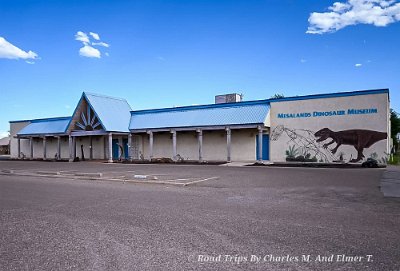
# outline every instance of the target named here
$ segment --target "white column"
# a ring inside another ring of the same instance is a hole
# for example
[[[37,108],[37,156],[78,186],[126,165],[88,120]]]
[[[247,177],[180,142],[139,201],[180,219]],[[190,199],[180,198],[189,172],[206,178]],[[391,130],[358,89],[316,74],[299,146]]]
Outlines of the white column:
[[[58,157],[57,155],[57,160],[61,160],[61,138],[59,135],[57,138],[57,151]]]
[[[109,133],[108,138],[108,161],[109,163],[113,163],[113,159],[112,146],[112,133]]]
[[[226,128],[227,138],[227,161],[230,162],[231,162],[231,130],[230,128]]]
[[[18,142],[18,159],[22,158],[21,157],[21,153],[20,142],[20,138],[19,137],[17,138]]]
[[[128,135],[128,154],[127,154],[129,161],[130,161],[134,160],[132,158],[132,149],[131,151],[132,143],[132,135],[130,132]]]
[[[76,145],[77,145],[76,141],[76,137],[74,137],[76,136],[72,137],[73,145],[73,159],[75,159],[77,157],[76,152]]]
[[[69,162],[73,162],[73,140],[71,135],[69,135]]]
[[[90,150],[89,159],[92,160],[93,158],[93,140],[92,136],[89,136],[90,146],[89,145]]]
[[[118,154],[117,156],[119,161],[120,157],[121,157],[122,160],[124,157],[122,157],[122,153],[123,154],[120,148],[121,145],[123,148],[123,141],[121,136],[118,136],[118,143],[117,148]]]
[[[47,147],[46,136],[44,136],[43,139],[43,160],[46,160],[47,156],[46,158],[46,151]]]
[[[151,131],[146,132],[149,134],[149,155],[151,161],[153,157],[153,132]]]
[[[34,138],[30,137],[30,159],[33,160],[33,139]]]
[[[171,130],[172,135],[173,155],[172,159],[175,161],[177,158],[177,132],[175,130]]]
[[[199,162],[202,162],[203,160],[203,131],[200,129],[197,130],[198,136],[198,150]]]
[[[103,149],[104,153],[104,160],[108,159],[107,158],[107,136],[104,136],[103,139],[104,143],[103,141],[104,145],[104,151]]]
[[[257,160],[262,161],[263,142],[263,131],[261,127],[259,125],[258,130],[258,147],[259,159]]]

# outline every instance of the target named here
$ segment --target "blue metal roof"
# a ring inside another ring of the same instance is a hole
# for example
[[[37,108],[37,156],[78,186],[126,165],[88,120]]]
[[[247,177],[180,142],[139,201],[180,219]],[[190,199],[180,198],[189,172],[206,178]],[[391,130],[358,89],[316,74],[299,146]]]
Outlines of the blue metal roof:
[[[57,117],[45,118],[31,119],[27,119],[19,120],[9,121],[9,123],[14,123],[27,122],[40,121],[57,120],[61,119],[70,118],[70,116],[65,116],[67,117]]]
[[[374,90],[360,90],[356,91],[340,92],[335,93],[317,94],[301,96],[286,97],[280,98],[272,98],[268,100],[271,102],[284,102],[288,101],[305,100],[315,99],[330,98],[345,97],[362,95],[381,94],[385,94],[383,93],[389,94],[389,93],[389,89],[376,89]]]
[[[16,134],[22,136],[25,135],[34,135],[57,134],[62,134],[66,133],[67,128],[71,118],[69,117],[62,117],[58,118],[54,118],[42,119],[32,120],[30,121],[31,123],[22,129]]]
[[[135,130],[170,128],[191,127],[221,126],[234,125],[261,124],[265,122],[269,109],[269,103],[265,100],[260,101],[218,104],[214,104],[197,106],[191,106],[146,110],[132,111],[129,129]]]
[[[129,132],[128,128],[131,115],[130,112],[132,110],[128,102],[124,99],[117,98],[85,92],[83,94],[92,108],[106,131],[123,132]]]

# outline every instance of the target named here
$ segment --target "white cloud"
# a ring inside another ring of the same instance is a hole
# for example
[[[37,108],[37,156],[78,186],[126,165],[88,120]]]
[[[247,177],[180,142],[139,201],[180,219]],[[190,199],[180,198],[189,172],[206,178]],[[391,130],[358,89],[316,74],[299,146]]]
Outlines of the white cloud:
[[[311,13],[308,20],[309,24],[308,30],[305,33],[312,34],[320,34],[338,31],[339,30],[351,25],[364,24],[371,24],[378,27],[383,27],[396,22],[400,21],[400,3],[394,0],[348,0],[346,3],[336,2],[328,8],[329,11],[320,13],[316,12]]]
[[[99,34],[93,32],[89,32],[89,34],[86,33],[81,31],[78,31],[75,35],[75,40],[82,42],[83,46],[79,49],[79,53],[81,56],[93,58],[101,58],[101,52],[99,49],[92,47],[95,46],[99,46],[107,48],[111,45],[102,41],[100,41],[100,37]],[[96,41],[92,43],[91,39],[94,40]],[[108,56],[108,54],[106,51],[105,55]]]
[[[307,62],[307,60],[305,59],[300,59],[300,62],[303,63]]]
[[[98,34],[97,33],[89,32],[89,34],[94,38],[92,39],[99,40],[100,40],[100,38]]]
[[[36,53],[32,51],[28,51],[28,52],[22,50],[9,42],[4,38],[0,36],[0,58],[13,59],[17,59],[34,60],[39,58],[37,54]],[[31,62],[33,61],[28,61]]]
[[[333,6],[328,8],[328,9],[333,11],[336,12],[340,12],[345,11],[345,10],[350,8],[352,6],[348,3],[344,3],[336,2],[332,5]]]
[[[109,46],[110,45],[104,42],[92,42],[91,44],[94,46],[100,46],[107,47],[108,49]]]
[[[0,139],[6,137],[10,136],[9,135],[9,133],[4,131],[0,131]]]
[[[80,41],[87,44],[88,42],[89,44],[89,38],[87,34],[83,32],[79,31],[75,34],[75,40]]]
[[[361,67],[363,65],[359,63],[358,63],[354,65],[356,66],[354,67]]]
[[[101,54],[99,50],[90,46],[90,45],[85,44],[81,49],[80,47],[79,53],[81,56],[93,58],[101,58]]]

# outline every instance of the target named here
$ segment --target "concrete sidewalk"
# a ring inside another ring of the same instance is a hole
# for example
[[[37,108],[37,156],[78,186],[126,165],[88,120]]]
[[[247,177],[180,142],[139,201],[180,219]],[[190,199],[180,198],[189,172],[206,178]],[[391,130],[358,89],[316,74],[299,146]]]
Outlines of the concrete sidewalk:
[[[238,162],[234,161],[236,162],[230,162],[219,165],[219,166],[226,167],[241,167],[251,165],[255,163],[253,162]]]
[[[381,180],[381,192],[383,193],[385,197],[400,197],[400,166],[388,166],[384,173],[383,174]]]

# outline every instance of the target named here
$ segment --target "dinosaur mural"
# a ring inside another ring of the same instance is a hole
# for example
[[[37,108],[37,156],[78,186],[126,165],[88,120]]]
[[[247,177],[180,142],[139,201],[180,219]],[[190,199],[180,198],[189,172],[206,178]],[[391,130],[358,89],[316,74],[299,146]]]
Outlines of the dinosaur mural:
[[[327,162],[337,159],[328,149],[324,149],[321,143],[317,142],[314,135],[315,131],[310,130],[306,129],[301,129],[289,128],[282,125],[278,125],[271,131],[270,138],[271,142],[288,139],[286,143],[288,147],[285,151],[286,156],[285,160],[288,162]]]
[[[272,129],[270,136],[271,142],[280,141],[284,141],[283,150],[285,154],[285,161],[290,162],[318,162],[322,163],[339,162],[359,162],[364,159],[365,149],[369,148],[379,141],[387,139],[387,133],[369,130],[355,130],[333,131],[328,128],[324,128],[317,131],[313,130],[305,129],[290,128],[283,125],[278,125]],[[386,164],[387,152],[379,153],[373,150],[369,157],[379,161],[379,163]],[[357,157],[353,159],[354,156],[339,149],[343,145],[353,146],[357,151]]]
[[[334,155],[338,149],[342,145],[349,145],[354,147],[357,151],[357,158],[350,160],[350,162],[358,162],[365,157],[363,153],[364,149],[368,148],[377,142],[383,140],[387,139],[387,133],[370,130],[363,130],[359,129],[338,131],[336,133],[328,128],[323,128],[315,133],[314,135],[317,139],[316,138],[316,142],[322,142],[328,139],[332,140],[322,146],[327,149],[330,144],[336,143],[336,146],[331,151]]]

